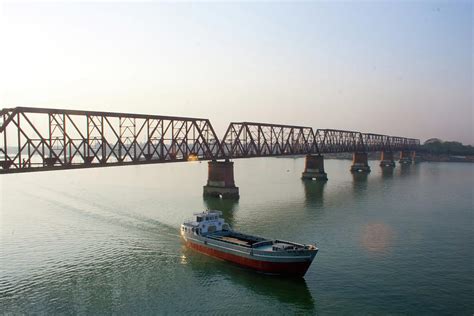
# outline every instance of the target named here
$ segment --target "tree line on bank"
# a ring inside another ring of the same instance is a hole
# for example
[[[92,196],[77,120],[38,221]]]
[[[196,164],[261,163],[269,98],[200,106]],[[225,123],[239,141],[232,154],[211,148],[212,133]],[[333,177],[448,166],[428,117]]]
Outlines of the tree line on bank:
[[[427,153],[437,155],[449,155],[470,156],[474,156],[474,146],[469,145],[465,145],[459,142],[453,141],[443,141],[437,138],[433,138],[426,141],[421,146],[421,151]]]

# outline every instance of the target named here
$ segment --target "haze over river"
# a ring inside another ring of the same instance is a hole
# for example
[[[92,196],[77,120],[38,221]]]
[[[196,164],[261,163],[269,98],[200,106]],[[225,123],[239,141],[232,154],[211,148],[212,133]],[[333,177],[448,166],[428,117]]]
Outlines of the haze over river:
[[[470,315],[474,314],[474,232],[473,209],[474,165],[459,163],[421,163],[402,168],[398,163],[393,173],[384,174],[376,161],[369,161],[373,171],[367,176],[350,174],[350,160],[326,160],[327,183],[303,182],[300,178],[305,159],[254,158],[235,160],[235,180],[242,196],[238,202],[202,198],[202,188],[207,178],[207,163],[191,162],[5,175],[1,175],[0,260],[0,313],[78,314],[175,314],[179,313],[246,314],[387,313],[434,314],[446,313]],[[207,208],[223,210],[225,219],[236,229],[243,232],[304,243],[317,243],[320,250],[303,280],[262,275],[186,249],[179,239],[179,225],[193,213]]]

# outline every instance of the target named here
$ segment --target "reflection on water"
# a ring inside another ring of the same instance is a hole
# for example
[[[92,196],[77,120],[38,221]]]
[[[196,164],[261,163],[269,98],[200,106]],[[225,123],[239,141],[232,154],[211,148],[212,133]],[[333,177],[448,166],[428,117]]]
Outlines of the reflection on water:
[[[399,167],[400,165],[399,171],[400,169],[399,175],[405,177],[410,176],[413,170],[412,165],[410,164],[400,164]]]
[[[369,173],[361,172],[354,172],[352,173],[353,183],[353,191],[356,196],[360,196],[366,193],[367,189]]]
[[[368,179],[370,173],[362,172],[353,172],[351,173],[354,181],[354,183],[366,183]]]
[[[226,222],[232,227],[234,223],[234,213],[238,206],[238,200],[234,199],[224,199],[217,197],[203,196],[203,200],[205,208],[209,210],[218,210],[222,212],[222,215]]]
[[[230,280],[233,284],[240,285],[255,295],[260,296],[266,300],[290,304],[299,310],[309,312],[314,309],[314,300],[304,278],[300,278],[276,276],[262,274],[231,263],[216,259],[183,247],[182,252],[188,259],[188,265],[199,277],[204,276],[210,279],[221,279]]]
[[[326,185],[326,181],[308,181],[302,180],[304,186],[305,196],[306,201],[308,206],[314,206],[318,208],[323,207],[324,203],[324,192]]]
[[[381,172],[383,180],[384,179],[389,179],[393,178],[394,174],[394,169],[396,168],[390,167],[381,167]]]
[[[361,239],[361,243],[364,249],[371,253],[379,254],[384,252],[388,250],[391,245],[394,233],[392,229],[388,225],[384,223],[368,223],[362,228]]]

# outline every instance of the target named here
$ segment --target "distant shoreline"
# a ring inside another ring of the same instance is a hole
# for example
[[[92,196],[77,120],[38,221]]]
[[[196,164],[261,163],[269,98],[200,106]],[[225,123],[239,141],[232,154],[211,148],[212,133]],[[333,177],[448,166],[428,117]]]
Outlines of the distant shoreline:
[[[420,157],[421,161],[436,162],[461,162],[474,163],[474,156],[469,156],[449,155],[442,155],[424,154],[420,154]]]
[[[426,161],[424,162],[457,162],[474,163],[474,156],[446,155],[439,155],[424,153],[417,153],[415,160],[418,162]],[[327,159],[352,160],[352,153],[327,153],[322,155]],[[380,160],[380,153],[372,152],[368,154],[368,160]],[[278,156],[274,158],[290,158],[305,157],[302,155],[295,155],[293,156]],[[397,161],[400,157],[394,157],[394,160]]]

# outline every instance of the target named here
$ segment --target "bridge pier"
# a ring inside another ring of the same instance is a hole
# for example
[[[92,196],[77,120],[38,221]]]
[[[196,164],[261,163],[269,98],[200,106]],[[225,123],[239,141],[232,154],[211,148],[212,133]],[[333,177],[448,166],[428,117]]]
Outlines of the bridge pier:
[[[352,172],[360,172],[369,173],[371,170],[369,165],[368,164],[368,156],[366,152],[354,152],[353,155],[353,163],[350,170]]]
[[[208,161],[208,179],[207,184],[203,188],[203,195],[233,199],[239,199],[239,188],[235,186],[234,177],[234,163],[226,159],[225,161]]]
[[[412,162],[412,156],[414,152],[408,151],[401,151],[400,154],[400,158],[399,163],[402,164],[411,164]]]
[[[391,167],[391,168],[395,167],[395,162],[393,156],[393,152],[389,151],[382,151],[381,153],[381,157],[380,166],[383,167]]]
[[[326,181],[328,180],[327,175],[324,170],[324,157],[321,155],[306,155],[305,162],[305,169],[303,173],[302,174],[302,179],[313,179],[321,181]]]

